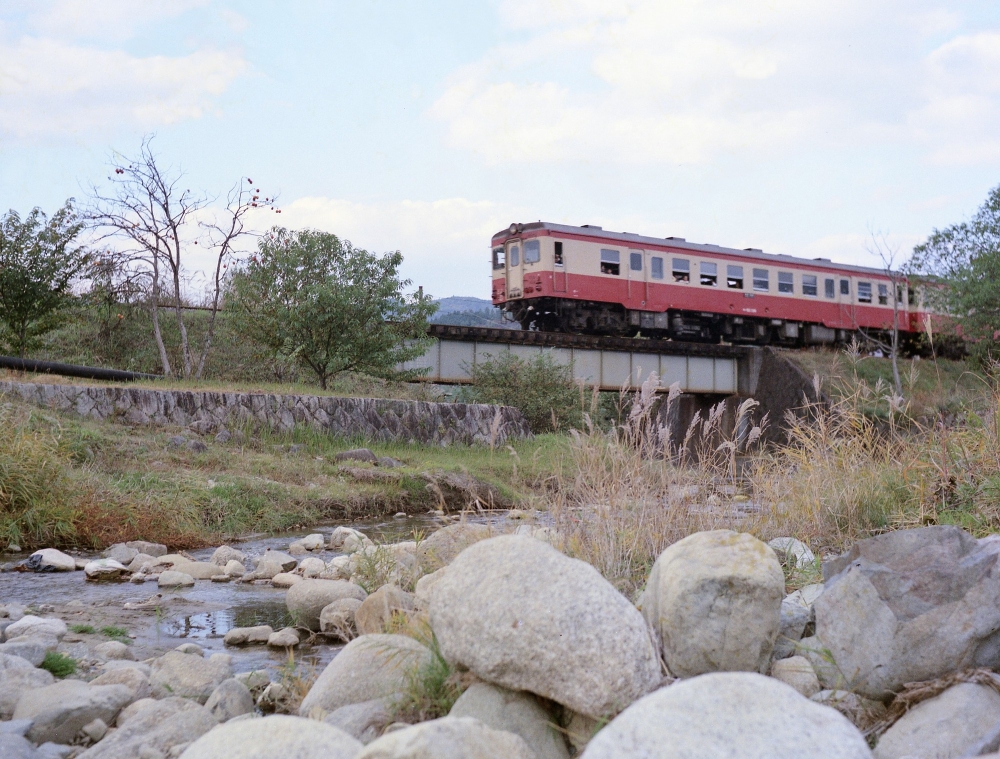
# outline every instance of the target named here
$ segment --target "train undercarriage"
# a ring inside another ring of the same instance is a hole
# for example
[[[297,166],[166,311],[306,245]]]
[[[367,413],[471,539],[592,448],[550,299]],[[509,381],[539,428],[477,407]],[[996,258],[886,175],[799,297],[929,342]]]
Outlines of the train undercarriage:
[[[534,298],[526,300],[509,301],[502,306],[508,318],[520,324],[522,329],[548,332],[625,337],[641,337],[713,344],[721,343],[794,347],[850,343],[856,337],[860,342],[886,345],[891,342],[891,334],[885,331],[832,329],[816,323],[673,309],[662,312],[629,310],[618,304],[557,298]],[[912,352],[913,334],[900,332],[901,347],[904,352]]]

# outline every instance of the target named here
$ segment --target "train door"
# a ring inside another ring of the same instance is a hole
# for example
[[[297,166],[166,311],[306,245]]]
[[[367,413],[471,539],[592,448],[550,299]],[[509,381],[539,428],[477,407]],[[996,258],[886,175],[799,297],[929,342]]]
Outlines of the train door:
[[[664,276],[666,257],[662,252],[646,252],[646,308],[650,310],[662,310],[666,305],[666,290]]]
[[[521,240],[512,240],[507,243],[507,253],[506,257],[507,271],[507,294],[508,298],[520,298],[523,294],[523,262]]]
[[[642,250],[631,249],[628,253],[628,289],[627,294],[630,307],[636,307],[641,302],[646,302],[646,267],[644,259],[644,254]]]
[[[566,262],[564,256],[564,242],[556,240],[554,244],[553,288],[553,292],[567,292],[567,281]]]

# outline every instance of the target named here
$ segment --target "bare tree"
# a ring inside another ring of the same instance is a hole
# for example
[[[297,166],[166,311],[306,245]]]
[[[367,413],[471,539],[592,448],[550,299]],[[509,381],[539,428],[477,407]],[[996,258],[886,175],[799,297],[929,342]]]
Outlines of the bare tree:
[[[890,281],[891,289],[890,297],[893,305],[893,322],[891,334],[891,343],[887,346],[881,341],[868,337],[889,350],[892,362],[894,386],[897,396],[902,397],[903,393],[898,364],[899,340],[899,307],[903,297],[906,279],[896,266],[900,246],[889,243],[884,233],[869,229],[870,241],[866,245],[866,252],[881,259],[884,273]]]
[[[90,192],[89,224],[105,239],[119,242],[117,253],[145,274],[149,282],[149,302],[155,338],[164,374],[170,376],[174,374],[162,333],[160,319],[161,299],[168,299],[178,327],[183,377],[201,378],[214,335],[227,262],[237,251],[238,239],[251,233],[246,229],[246,217],[253,207],[274,210],[272,197],[262,199],[249,178],[241,178],[230,191],[226,207],[214,221],[205,221],[211,198],[180,187],[184,174],[178,170],[162,169],[152,148],[152,135],[143,139],[138,155],[131,159],[115,152],[109,162],[113,172],[107,179],[113,184],[108,192],[92,185]],[[191,247],[201,243],[216,253],[208,332],[195,362],[184,314],[184,274]]]

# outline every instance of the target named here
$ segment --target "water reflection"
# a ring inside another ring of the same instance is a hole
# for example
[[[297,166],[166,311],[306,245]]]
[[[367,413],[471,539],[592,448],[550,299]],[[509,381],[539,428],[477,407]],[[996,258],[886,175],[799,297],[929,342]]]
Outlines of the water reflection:
[[[292,619],[283,601],[264,601],[256,600],[253,605],[240,605],[225,609],[169,619],[161,623],[162,632],[168,636],[180,638],[222,638],[231,628],[269,625],[276,631],[292,624]]]

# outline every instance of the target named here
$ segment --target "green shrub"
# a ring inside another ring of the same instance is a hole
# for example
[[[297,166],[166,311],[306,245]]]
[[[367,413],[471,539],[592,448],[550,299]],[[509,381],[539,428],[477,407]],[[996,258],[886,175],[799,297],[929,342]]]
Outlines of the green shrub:
[[[476,364],[471,371],[473,384],[461,394],[461,399],[471,402],[507,405],[519,409],[525,416],[533,432],[540,433],[582,426],[585,394],[573,378],[571,366],[556,363],[550,355],[542,353],[528,361],[509,352]]]
[[[46,670],[56,677],[61,678],[67,677],[76,671],[77,661],[74,659],[61,653],[51,651],[46,653],[45,657],[40,667]]]
[[[87,624],[76,623],[69,626],[69,630],[74,633],[79,634],[92,634],[95,632],[95,628],[91,625]]]

